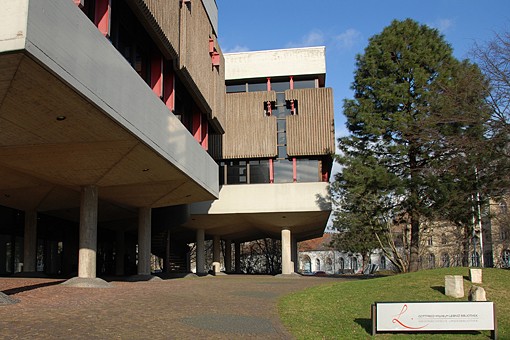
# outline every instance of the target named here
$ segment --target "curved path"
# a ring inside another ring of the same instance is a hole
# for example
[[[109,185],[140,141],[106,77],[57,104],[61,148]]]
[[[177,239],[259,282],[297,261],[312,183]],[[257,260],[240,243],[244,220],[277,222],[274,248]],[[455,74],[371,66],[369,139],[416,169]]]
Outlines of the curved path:
[[[87,339],[234,339],[242,338],[287,339],[292,337],[280,322],[277,311],[277,300],[280,296],[312,286],[335,282],[339,279],[311,277],[283,277],[230,275],[225,276],[176,279],[142,282],[112,282],[112,288],[78,288],[59,285],[60,280],[44,279],[0,278],[0,290],[12,297],[18,299],[19,303],[0,306],[0,338],[19,339],[35,338],[42,339],[82,338]]]

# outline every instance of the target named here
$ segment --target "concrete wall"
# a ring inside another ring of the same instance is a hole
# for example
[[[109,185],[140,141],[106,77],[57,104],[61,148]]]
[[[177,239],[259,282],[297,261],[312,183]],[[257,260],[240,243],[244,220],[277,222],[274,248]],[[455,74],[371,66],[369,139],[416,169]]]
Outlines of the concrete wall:
[[[294,75],[323,75],[326,73],[325,52],[325,47],[312,47],[308,48],[288,49],[251,52],[229,53],[225,54],[226,64],[226,71],[225,78],[228,80],[274,77]]]
[[[314,183],[255,184],[249,185],[226,185],[221,187],[219,199],[211,202],[206,202],[196,203],[191,206],[191,214],[220,214],[243,213],[297,212],[305,212],[324,211],[331,210],[331,203],[324,203],[318,199],[328,197],[328,183],[320,182]]]
[[[107,115],[200,185],[216,196],[218,192],[218,169],[216,163],[201,147],[175,116],[166,107],[121,55],[87,18],[71,0],[2,0],[1,4],[2,10],[0,18],[0,52],[5,52],[25,49],[27,53],[100,109]]]

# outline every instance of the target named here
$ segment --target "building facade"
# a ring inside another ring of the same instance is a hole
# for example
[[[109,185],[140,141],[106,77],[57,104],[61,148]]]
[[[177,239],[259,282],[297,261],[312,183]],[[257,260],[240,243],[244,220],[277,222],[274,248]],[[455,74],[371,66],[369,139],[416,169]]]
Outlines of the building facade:
[[[218,43],[218,10],[214,0],[189,1],[113,0],[0,0],[0,214],[0,275],[35,272],[92,278],[104,275],[151,274],[151,253],[163,259],[165,271],[190,271],[189,243],[196,243],[197,273],[205,272],[204,240],[213,240],[213,261],[220,262],[220,240],[224,240],[225,248],[237,250],[233,260],[231,251],[223,251],[227,272],[236,266],[241,242],[267,237],[282,239],[282,272],[291,274],[297,266],[297,241],[321,235],[331,208],[326,194],[334,147],[333,107],[332,90],[325,87],[325,56],[323,48],[268,51],[224,56]]]

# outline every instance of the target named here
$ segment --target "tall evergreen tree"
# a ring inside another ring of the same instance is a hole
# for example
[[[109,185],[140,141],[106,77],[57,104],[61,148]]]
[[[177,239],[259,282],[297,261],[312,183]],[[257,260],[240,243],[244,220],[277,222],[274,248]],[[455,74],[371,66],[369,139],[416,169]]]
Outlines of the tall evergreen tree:
[[[362,214],[371,219],[371,225],[388,218],[398,219],[405,218],[410,226],[409,271],[417,271],[419,264],[419,236],[423,218],[449,212],[451,220],[466,220],[472,210],[467,208],[477,180],[482,172],[482,164],[489,164],[485,150],[491,150],[486,146],[485,123],[490,115],[485,100],[487,87],[483,77],[476,66],[466,61],[460,62],[453,57],[452,50],[437,30],[408,19],[403,21],[394,21],[379,34],[372,37],[363,55],[357,55],[357,68],[352,86],[354,99],[344,101],[344,110],[350,135],[338,141],[342,155],[337,159],[344,167],[337,179],[336,188],[351,198],[356,196],[357,204],[351,205],[344,203],[337,215],[337,222],[359,219]],[[362,207],[364,197],[370,197]]]

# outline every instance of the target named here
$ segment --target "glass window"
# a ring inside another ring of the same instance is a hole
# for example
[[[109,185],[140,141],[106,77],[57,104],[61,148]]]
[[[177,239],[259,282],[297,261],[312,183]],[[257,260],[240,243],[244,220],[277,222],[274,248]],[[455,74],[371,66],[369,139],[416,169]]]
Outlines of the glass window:
[[[278,139],[277,140],[277,144],[280,145],[285,145],[286,143],[286,133],[284,132],[279,132],[277,135]],[[282,158],[284,158],[283,156]]]
[[[267,91],[267,83],[265,82],[263,83],[256,83],[248,84],[248,92],[266,91]]]
[[[282,92],[286,90],[290,89],[290,81],[285,81],[281,82],[271,82],[271,90],[278,92]]]
[[[227,184],[243,184],[247,183],[247,168],[246,161],[230,161],[227,167]]]
[[[317,160],[301,159],[297,159],[296,164],[297,162],[297,182],[316,182],[320,181],[319,172],[319,161]]]
[[[225,164],[224,162],[220,162],[219,167],[219,185],[221,185],[225,184]]]
[[[294,80],[294,89],[300,89],[311,88],[315,88],[315,80]]]
[[[277,122],[277,130],[280,132],[285,132],[286,130],[286,119],[278,119]]]
[[[269,161],[267,160],[251,160],[250,162],[249,160],[250,174],[250,179],[249,183],[268,183],[270,182],[269,175]]]
[[[282,159],[288,158],[287,157],[287,149],[286,145],[281,145],[277,146],[277,158]]]
[[[226,88],[226,92],[229,93],[233,93],[246,92],[246,84],[238,84],[234,85],[227,85]]]
[[[288,183],[293,182],[293,166],[292,161],[290,161],[286,159],[282,159],[280,160],[275,160],[274,163],[274,182],[277,183]]]

